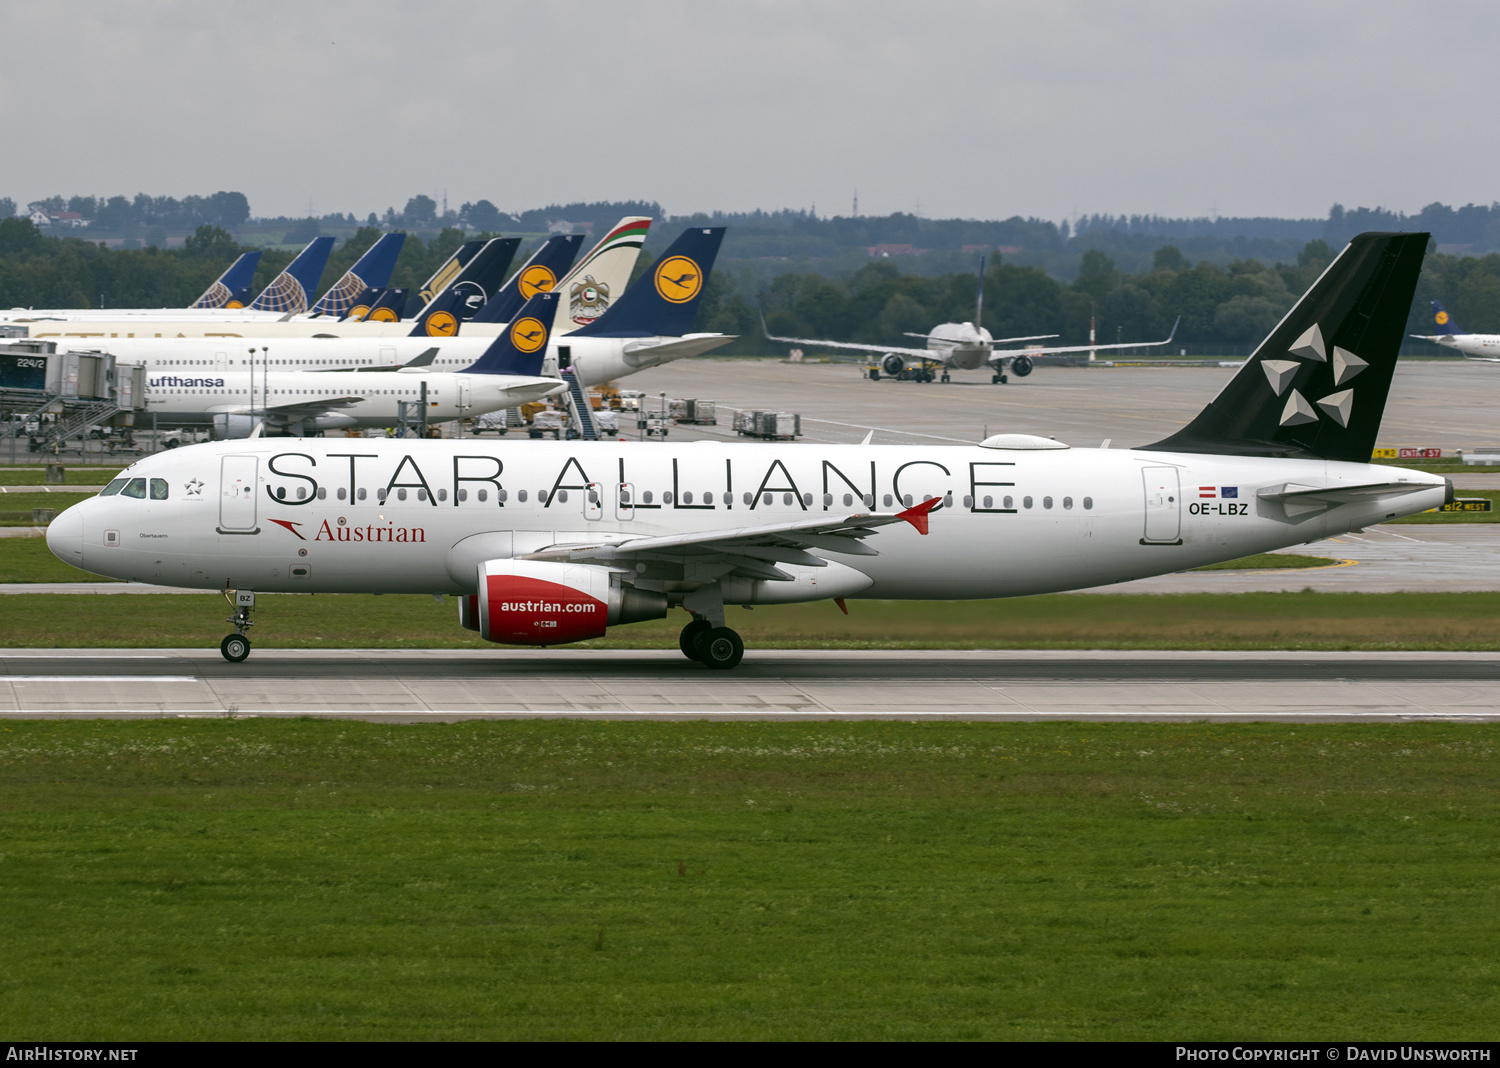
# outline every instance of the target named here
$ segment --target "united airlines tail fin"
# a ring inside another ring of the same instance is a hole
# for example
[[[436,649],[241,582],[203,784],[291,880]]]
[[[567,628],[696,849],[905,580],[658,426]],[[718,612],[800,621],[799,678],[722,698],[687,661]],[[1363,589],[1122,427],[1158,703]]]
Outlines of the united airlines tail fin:
[[[409,287],[398,287],[388,288],[381,292],[361,321],[374,322],[397,322],[401,320],[403,311],[411,297]]]
[[[452,337],[458,334],[463,315],[466,292],[463,283],[449,288],[428,304],[421,312],[408,336]]]
[[[428,307],[437,301],[442,300],[454,289],[461,289],[465,298],[454,312],[463,320],[470,319],[486,304],[502,285],[520,242],[519,237],[489,239],[483,246],[454,277],[445,289],[429,302]],[[418,319],[427,313],[427,306],[418,313]]]
[[[1430,302],[1438,335],[1460,335],[1468,333],[1460,327],[1440,302],[1436,300]]]
[[[322,297],[311,309],[313,315],[343,316],[355,303],[358,296],[367,288],[380,289],[387,285],[406,237],[405,233],[389,233],[381,236],[360,258]]]
[[[308,294],[314,290],[328,260],[334,241],[333,236],[316,237],[266,288],[251,305],[252,310],[301,314],[309,309]]]
[[[566,303],[559,306],[559,317],[554,326],[554,333],[571,332],[596,320],[626,291],[652,221],[650,217],[624,217],[572,269],[555,288],[565,297]]]
[[[233,302],[239,294],[248,289],[253,279],[254,272],[262,255],[260,250],[243,253],[220,275],[190,307],[194,309],[209,309],[243,307],[243,302],[237,305]]]
[[[460,272],[473,258],[486,243],[483,239],[473,239],[463,242],[454,252],[419,289],[416,298],[424,306],[438,294],[447,288]]]
[[[635,281],[618,301],[590,324],[575,331],[576,336],[618,337],[683,336],[690,331],[725,231],[724,227],[694,228],[686,229],[648,271]]]
[[[475,322],[508,323],[535,293],[551,291],[573,263],[583,240],[582,235],[556,235],[547,239],[515,274],[471,319]]]
[[[1193,421],[1172,436],[1144,448],[1159,451],[1321,459],[1364,463],[1370,461],[1429,238],[1427,233],[1367,233],[1356,236],[1290,311],[1223,390]]]
[[[557,292],[537,292],[524,305],[506,330],[500,334],[475,363],[464,369],[461,373],[517,375],[534,377],[540,375],[551,331],[549,325],[553,321],[560,296]]]

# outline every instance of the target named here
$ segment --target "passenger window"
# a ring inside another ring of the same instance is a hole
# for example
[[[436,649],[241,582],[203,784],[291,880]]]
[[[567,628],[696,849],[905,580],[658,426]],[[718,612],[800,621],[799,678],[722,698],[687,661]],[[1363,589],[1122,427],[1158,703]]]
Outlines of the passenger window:
[[[364,488],[360,488],[357,492],[357,498],[361,501],[365,500],[367,496],[367,490]]]
[[[306,487],[300,485],[297,489],[297,499],[301,500],[306,498],[307,494]]]
[[[342,501],[346,499],[347,492],[346,489],[341,487],[337,491],[336,495],[338,500]]]
[[[528,497],[528,491],[522,489],[518,491],[518,501],[523,503],[527,501]]]
[[[643,503],[648,505],[652,503],[654,495],[653,496],[653,491],[647,490],[643,492],[642,497]]]
[[[467,500],[467,489],[463,488],[457,489],[456,498],[458,502],[463,502]],[[483,500],[483,495],[484,491],[480,489],[480,500]]]
[[[902,501],[903,505],[907,508],[913,507],[913,496],[909,494],[903,496]]]
[[[1091,510],[1093,506],[1093,502],[1091,497],[1084,497],[1082,503],[1084,510]]]
[[[825,507],[831,507],[833,500],[833,495],[829,493],[825,493],[823,502]]]
[[[1013,498],[1010,496],[1005,496],[1003,499],[1003,508],[1008,509],[1012,509],[1014,506]]]
[[[847,493],[843,495],[843,505],[850,508],[853,504],[853,496]]]
[[[117,478],[108,483],[99,494],[101,496],[111,496],[120,493],[129,480],[124,478]]]
[[[377,489],[377,501],[382,504],[385,503],[388,492],[385,488]],[[361,490],[361,494],[363,494],[364,490]]]
[[[748,492],[744,492],[742,496],[743,503],[747,506],[753,505],[753,495]]]
[[[407,499],[407,492],[406,488],[397,488],[397,499],[403,501]]]
[[[426,489],[418,488],[416,492],[417,494],[417,500],[425,502],[428,496]]]
[[[887,493],[883,498],[883,506],[888,508],[893,505],[893,496]]]
[[[556,491],[555,496],[558,503],[567,503],[568,499],[568,494],[566,490],[560,490],[562,489]]]
[[[126,487],[121,491],[123,496],[138,499],[144,499],[146,496],[146,478],[132,478],[128,483]]]
[[[1064,497],[1062,503],[1064,509],[1069,510],[1073,509],[1073,499],[1070,497]]]
[[[993,498],[990,496],[986,496],[983,500],[983,504],[984,508],[989,509],[993,507]]]
[[[813,496],[809,493],[804,493],[802,496],[802,505],[805,507],[810,507],[813,502]]]
[[[1043,505],[1044,509],[1051,509],[1053,506],[1053,498],[1046,496],[1043,499]]]
[[[168,499],[169,493],[169,488],[168,483],[165,479],[155,478],[150,479],[150,499],[155,500],[164,500]]]
[[[508,498],[508,492],[503,488],[497,490],[497,501],[503,504]],[[480,501],[486,500],[486,490],[480,490]]]
[[[1022,502],[1025,509],[1031,509],[1033,506],[1033,498],[1029,496],[1024,497]]]
[[[682,502],[685,504],[692,504],[693,502],[694,496],[692,491],[684,491],[682,495]]]

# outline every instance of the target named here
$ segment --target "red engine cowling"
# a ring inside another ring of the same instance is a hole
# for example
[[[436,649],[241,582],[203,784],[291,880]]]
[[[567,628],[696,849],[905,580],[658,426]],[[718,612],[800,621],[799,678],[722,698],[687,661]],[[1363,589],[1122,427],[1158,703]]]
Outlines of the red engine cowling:
[[[668,606],[664,595],[613,584],[611,570],[597,566],[538,561],[499,559],[484,562],[479,569],[480,593],[460,598],[460,622],[491,642],[525,645],[554,645],[601,637],[609,625],[665,617]]]

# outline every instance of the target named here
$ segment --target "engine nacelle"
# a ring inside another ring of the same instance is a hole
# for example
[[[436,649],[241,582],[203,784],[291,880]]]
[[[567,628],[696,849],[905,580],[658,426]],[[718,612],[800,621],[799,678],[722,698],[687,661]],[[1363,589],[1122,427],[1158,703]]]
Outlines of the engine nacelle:
[[[1034,368],[1033,360],[1025,355],[1015,357],[1011,362],[1010,367],[1011,372],[1018,377],[1025,377],[1029,375]]]
[[[901,356],[891,353],[884,356],[881,362],[882,371],[891,376],[897,376],[904,372],[907,367],[904,360]]]
[[[619,585],[617,573],[600,566],[540,561],[498,559],[485,561],[479,568],[479,593],[460,598],[460,624],[478,631],[487,641],[523,645],[555,645],[601,637],[608,626],[666,617],[667,601],[665,595]]]
[[[331,414],[303,420],[304,429],[315,431],[350,428],[358,425],[358,420],[351,416]]]
[[[211,434],[212,440],[226,440],[248,438],[255,427],[260,421],[258,417],[239,414],[216,414],[213,418]]]

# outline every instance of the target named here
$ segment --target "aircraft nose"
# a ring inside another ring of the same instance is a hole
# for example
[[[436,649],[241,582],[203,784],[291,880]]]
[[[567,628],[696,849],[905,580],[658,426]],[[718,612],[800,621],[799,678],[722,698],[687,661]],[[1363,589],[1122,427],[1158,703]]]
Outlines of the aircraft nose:
[[[60,559],[73,566],[81,566],[84,526],[80,507],[76,505],[67,509],[54,519],[47,527],[46,539],[49,550]]]

